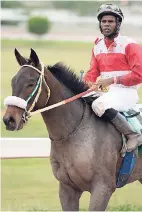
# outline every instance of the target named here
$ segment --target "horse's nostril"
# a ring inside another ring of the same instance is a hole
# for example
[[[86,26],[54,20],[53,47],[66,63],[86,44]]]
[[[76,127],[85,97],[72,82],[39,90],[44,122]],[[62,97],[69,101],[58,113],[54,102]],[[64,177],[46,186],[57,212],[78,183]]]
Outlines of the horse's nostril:
[[[8,119],[4,117],[3,116],[3,121],[6,126],[8,122]]]
[[[14,122],[15,124],[15,121],[13,117],[11,115],[8,120],[8,122],[12,122],[13,123]]]
[[[15,122],[16,124],[15,119],[11,116],[10,116],[6,118],[3,118],[3,121],[6,126],[7,127],[12,129],[15,128]]]

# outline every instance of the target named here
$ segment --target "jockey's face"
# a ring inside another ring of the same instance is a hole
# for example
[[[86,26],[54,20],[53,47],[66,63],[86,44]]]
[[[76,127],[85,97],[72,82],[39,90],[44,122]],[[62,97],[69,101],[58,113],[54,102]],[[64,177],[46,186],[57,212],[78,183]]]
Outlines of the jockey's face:
[[[101,20],[100,25],[102,32],[102,34],[106,37],[107,37],[113,33],[116,27],[116,18],[114,16],[110,15],[104,15]]]

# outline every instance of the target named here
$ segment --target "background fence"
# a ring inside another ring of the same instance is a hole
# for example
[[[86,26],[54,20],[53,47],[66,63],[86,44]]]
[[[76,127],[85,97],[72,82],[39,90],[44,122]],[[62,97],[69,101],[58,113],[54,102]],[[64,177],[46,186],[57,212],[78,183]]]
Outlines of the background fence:
[[[10,158],[34,158],[39,157],[37,158],[49,157],[50,153],[51,143],[49,138],[1,138],[1,158],[5,159]]]

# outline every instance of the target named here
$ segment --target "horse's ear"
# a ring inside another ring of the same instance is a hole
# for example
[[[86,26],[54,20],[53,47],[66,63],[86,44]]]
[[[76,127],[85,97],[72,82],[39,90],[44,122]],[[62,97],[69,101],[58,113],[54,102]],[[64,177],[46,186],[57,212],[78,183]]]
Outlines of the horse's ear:
[[[38,67],[39,63],[39,59],[35,51],[31,48],[31,52],[30,57],[31,61],[34,63],[35,67]]]
[[[15,47],[14,54],[15,52],[15,56],[19,65],[21,66],[27,63],[27,60],[22,56],[20,54],[16,48]]]

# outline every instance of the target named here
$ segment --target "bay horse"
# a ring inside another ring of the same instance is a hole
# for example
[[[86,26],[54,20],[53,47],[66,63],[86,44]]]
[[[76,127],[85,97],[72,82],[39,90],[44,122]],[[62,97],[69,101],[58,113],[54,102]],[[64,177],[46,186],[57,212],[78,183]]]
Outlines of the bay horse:
[[[122,136],[112,124],[97,117],[91,109],[90,105],[82,97],[70,103],[53,109],[48,111],[41,112],[42,117],[47,128],[51,142],[51,152],[50,157],[53,174],[59,182],[59,197],[63,211],[79,211],[79,200],[83,192],[87,190],[91,194],[90,198],[89,211],[101,211],[105,210],[112,195],[116,188],[116,173],[118,172],[120,157],[121,159],[120,151],[122,147]],[[18,62],[21,67],[17,74],[12,78],[12,96],[8,97],[7,104],[7,108],[3,120],[6,126],[6,129],[14,131],[22,129],[26,120],[25,118],[27,111],[35,111],[54,104],[73,96],[88,89],[88,87],[67,67],[62,63],[59,62],[52,66],[44,66],[40,61],[35,51],[31,49],[30,57],[28,59],[24,57],[15,49],[15,55]],[[130,177],[127,183],[131,183],[137,180],[142,183],[142,157],[138,157],[136,160],[136,164]]]

